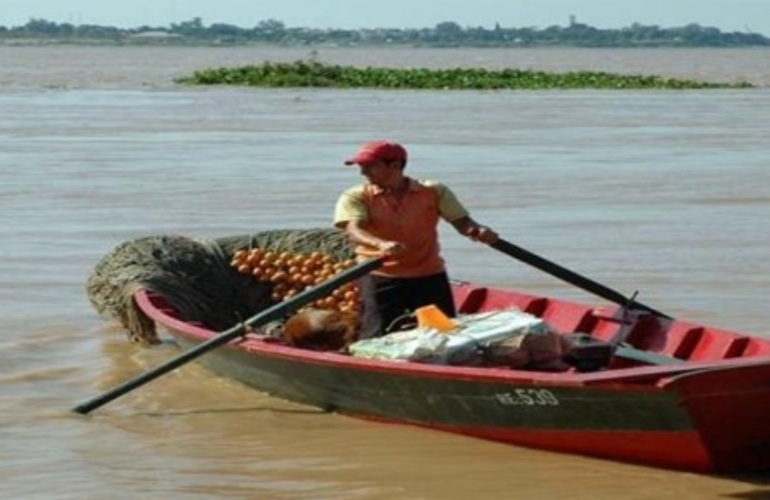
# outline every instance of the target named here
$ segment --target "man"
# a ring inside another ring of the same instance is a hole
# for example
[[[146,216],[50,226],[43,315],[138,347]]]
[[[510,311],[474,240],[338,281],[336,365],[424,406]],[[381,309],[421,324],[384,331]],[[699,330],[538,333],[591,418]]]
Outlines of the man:
[[[489,228],[476,222],[447,186],[435,181],[413,179],[404,175],[408,155],[403,145],[388,141],[374,141],[363,144],[356,154],[345,161],[345,165],[358,165],[366,183],[347,189],[338,199],[335,210],[334,225],[345,230],[356,247],[356,254],[361,258],[385,255],[387,260],[385,265],[362,279],[360,284],[362,305],[360,338],[369,338],[383,335],[396,320],[422,306],[434,304],[452,318],[456,313],[448,277],[438,241],[438,223],[441,218],[448,221],[457,231],[473,240],[489,244],[497,240],[497,234]]]

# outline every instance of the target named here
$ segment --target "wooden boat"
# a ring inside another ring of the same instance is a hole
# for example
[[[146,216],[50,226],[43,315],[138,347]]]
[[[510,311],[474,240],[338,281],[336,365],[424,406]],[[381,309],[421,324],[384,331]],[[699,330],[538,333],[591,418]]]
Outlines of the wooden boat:
[[[459,312],[467,314],[515,307],[537,316],[565,335],[581,331],[586,350],[611,346],[611,356],[598,366],[584,366],[557,373],[500,368],[451,366],[363,359],[335,352],[319,352],[290,347],[271,337],[251,334],[234,338],[200,360],[212,370],[275,396],[355,417],[410,424],[517,445],[703,473],[743,472],[770,468],[770,428],[766,413],[770,406],[770,339],[679,321],[647,310],[615,306],[598,307],[466,283],[454,283],[454,293]],[[154,322],[158,330],[175,338],[183,347],[194,348],[216,337],[220,333],[184,320],[162,296],[140,289],[135,295],[135,304]]]

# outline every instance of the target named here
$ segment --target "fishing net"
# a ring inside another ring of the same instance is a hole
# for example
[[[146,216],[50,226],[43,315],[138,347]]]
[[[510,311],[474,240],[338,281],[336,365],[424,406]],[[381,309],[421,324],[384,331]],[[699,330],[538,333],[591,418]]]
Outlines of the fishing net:
[[[136,290],[143,288],[159,293],[188,321],[197,321],[214,330],[223,330],[245,320],[272,305],[270,284],[254,280],[251,276],[240,274],[230,263],[236,250],[257,248],[279,252],[307,253],[319,250],[339,260],[351,259],[353,252],[344,232],[334,229],[267,230],[253,234],[211,239],[193,239],[182,236],[161,235],[145,237],[119,244],[95,265],[87,280],[86,287],[89,300],[100,316],[119,322],[126,331],[130,341],[145,344],[159,343],[153,322],[134,305],[133,295]]]

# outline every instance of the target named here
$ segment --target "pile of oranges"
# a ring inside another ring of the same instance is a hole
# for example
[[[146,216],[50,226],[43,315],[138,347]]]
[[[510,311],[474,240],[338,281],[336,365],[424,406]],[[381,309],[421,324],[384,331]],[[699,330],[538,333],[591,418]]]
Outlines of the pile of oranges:
[[[271,299],[277,302],[287,300],[304,290],[327,280],[336,274],[356,264],[354,259],[338,261],[328,254],[316,251],[310,253],[278,252],[257,248],[239,250],[234,253],[231,264],[239,273],[251,275],[258,281],[272,284]],[[330,294],[315,301],[311,306],[316,308],[343,311],[356,311],[358,307],[359,293],[357,284],[350,282],[337,288]]]

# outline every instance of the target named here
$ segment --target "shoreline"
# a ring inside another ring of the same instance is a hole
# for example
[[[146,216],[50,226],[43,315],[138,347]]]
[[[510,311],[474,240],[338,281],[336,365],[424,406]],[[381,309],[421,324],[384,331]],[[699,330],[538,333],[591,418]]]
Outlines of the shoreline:
[[[0,88],[96,88],[175,87],[173,80],[206,68],[258,65],[264,62],[287,63],[298,60],[314,59],[329,65],[407,69],[418,67],[432,69],[460,68],[498,70],[511,68],[549,72],[575,72],[586,71],[622,74],[659,75],[666,78],[687,79],[709,82],[728,82],[746,81],[760,88],[770,87],[770,49],[715,49],[693,48],[659,49],[599,49],[542,47],[509,49],[497,48],[410,48],[396,45],[379,48],[324,46],[297,47],[260,45],[238,46],[207,46],[96,44],[92,45],[50,44],[11,45],[0,43],[0,57],[5,62],[0,69]]]
[[[128,47],[201,48],[246,48],[297,49],[392,50],[563,50],[627,50],[631,51],[658,50],[682,50],[686,51],[709,50],[727,51],[740,50],[770,51],[770,46],[750,45],[735,45],[727,46],[666,44],[644,45],[601,45],[551,44],[505,44],[495,45],[461,44],[378,43],[364,44],[312,43],[304,44],[300,43],[290,44],[254,41],[232,42],[197,40],[157,38],[126,38],[115,39],[81,38],[0,38],[0,46],[13,47],[44,46]]]

